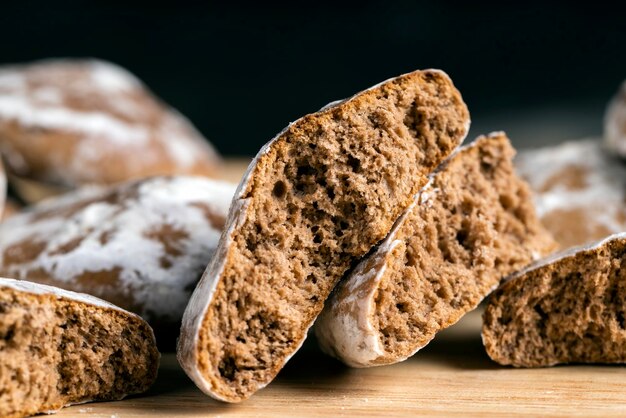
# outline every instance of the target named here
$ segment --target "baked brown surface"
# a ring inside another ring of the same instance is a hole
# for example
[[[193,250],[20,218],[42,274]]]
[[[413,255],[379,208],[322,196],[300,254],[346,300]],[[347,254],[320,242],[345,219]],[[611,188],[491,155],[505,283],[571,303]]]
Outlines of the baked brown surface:
[[[556,244],[536,218],[529,187],[514,172],[512,159],[515,152],[504,133],[494,133],[487,137],[481,137],[459,150],[431,175],[430,181],[416,197],[414,203],[397,222],[389,235],[374,252],[365,257],[355,269],[338,285],[315,324],[317,338],[323,350],[355,368],[395,363],[404,360],[425,346],[441,330],[455,323],[467,312],[475,308],[502,278],[554,249]]]
[[[491,295],[485,311],[482,332],[483,343],[489,356],[499,364],[520,367],[541,367],[564,363],[626,363],[626,324],[625,320],[626,280],[626,234],[617,234],[589,247],[576,248],[564,253],[556,254],[516,274]]]
[[[47,184],[71,188],[85,184],[109,184],[140,177],[161,174],[215,175],[219,161],[216,153],[209,144],[184,117],[158,100],[139,80],[125,70],[110,63],[94,60],[67,60],[44,60],[23,65],[0,67],[0,151],[11,174]]]
[[[626,164],[608,152],[599,138],[565,142],[559,145],[521,151],[515,160],[516,167],[531,186],[537,212],[542,222],[563,248],[586,244],[626,230]]]
[[[102,400],[115,400],[147,390],[156,378],[159,356],[152,331],[148,325],[137,316],[86,295],[75,294],[46,286],[0,278],[0,373],[0,417],[18,417],[56,410],[70,404]]]
[[[235,189],[235,185],[202,177],[180,176],[159,176],[141,180],[118,184],[109,188],[85,188],[33,206],[0,224],[0,275],[47,284],[70,290],[91,294],[140,315],[152,325],[162,348],[173,351],[183,312],[195,286],[215,251]]]
[[[393,223],[427,180],[426,176],[458,145],[466,134],[470,122],[467,108],[448,77],[440,71],[429,70],[410,73],[384,82],[347,100],[332,104],[291,124],[258,153],[236,195],[214,261],[208,267],[185,312],[178,349],[178,357],[185,371],[204,392],[218,399],[231,402],[242,401],[270,382],[300,345],[331,290],[350,266],[388,233]]]

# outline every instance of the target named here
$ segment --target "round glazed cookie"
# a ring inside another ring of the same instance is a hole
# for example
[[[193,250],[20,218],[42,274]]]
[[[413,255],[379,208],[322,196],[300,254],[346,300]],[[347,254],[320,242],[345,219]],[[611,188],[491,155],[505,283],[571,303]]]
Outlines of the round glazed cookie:
[[[622,157],[626,157],[626,81],[621,84],[617,93],[610,102],[607,108],[604,119],[604,139],[607,147]]]
[[[140,315],[154,326],[160,344],[171,333],[177,333],[180,319],[195,285],[214,253],[235,188],[233,185],[200,177],[157,177],[122,184],[108,188],[84,188],[41,203],[22,213],[8,219],[0,225],[0,275],[47,284],[94,295]]]
[[[219,159],[210,145],[183,116],[154,97],[138,79],[125,70],[113,64],[96,60],[47,60],[24,65],[0,67],[0,148],[10,174],[50,185],[71,188],[86,184],[109,184],[130,179],[160,174],[187,174],[213,176]]]
[[[156,347],[154,334],[148,324],[138,316],[94,297],[31,282],[0,278],[0,388],[0,417],[22,417],[40,413],[51,413],[65,406],[99,400],[119,400],[128,395],[140,393],[148,389],[156,379],[159,361],[159,353]]]
[[[598,139],[567,142],[556,146],[520,151],[515,161],[518,170],[531,186],[538,215],[543,223],[563,248],[589,243],[626,230],[626,165],[605,150],[602,141]]]

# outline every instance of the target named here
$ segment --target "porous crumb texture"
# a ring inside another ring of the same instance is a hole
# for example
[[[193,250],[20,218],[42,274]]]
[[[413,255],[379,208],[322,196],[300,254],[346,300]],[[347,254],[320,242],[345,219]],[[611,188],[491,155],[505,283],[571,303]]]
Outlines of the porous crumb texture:
[[[139,318],[122,312],[64,299],[58,299],[55,295],[31,294],[0,286],[0,417],[20,417],[59,409],[65,405],[93,400],[116,400],[128,395],[145,391],[155,381],[159,356],[150,327]]]
[[[155,328],[160,347],[173,351],[180,328],[181,319],[192,292],[214,254],[235,190],[235,185],[202,177],[182,176],[159,176],[103,188],[85,188],[40,203],[0,224],[0,275],[56,286],[64,289],[91,294],[142,316]]]
[[[490,297],[483,319],[482,337],[488,355],[499,364],[520,367],[541,367],[564,363],[625,363],[626,357],[626,236],[622,234],[614,237],[595,247],[581,250],[520,273],[504,284]]]
[[[464,139],[469,123],[468,110],[446,74],[438,71],[418,71],[387,81],[350,99],[298,120],[281,133],[259,157],[250,174],[249,181],[241,186],[242,219],[228,236],[233,242],[221,242],[227,246],[222,273],[210,280],[219,280],[199,331],[197,347],[197,367],[210,388],[209,393],[223,400],[240,401],[271,381],[291,355],[297,350],[331,290],[350,266],[387,234],[394,221],[410,203],[413,196],[426,181],[426,176]]]
[[[600,138],[566,142],[555,146],[520,151],[515,160],[516,167],[531,186],[538,215],[543,223],[563,248],[590,243],[612,234],[626,230],[626,165],[618,158],[607,152]]]
[[[431,176],[431,180],[379,248],[365,259],[339,286],[332,296],[316,325],[316,332],[323,348],[349,364],[359,367],[393,363],[407,358],[429,342],[437,332],[458,321],[462,315],[474,308],[499,283],[500,279],[554,249],[555,243],[537,220],[528,186],[514,172],[512,161],[514,151],[505,135],[498,133],[488,137],[480,137],[473,143],[459,150]]]
[[[383,345],[392,357],[405,356],[432,339],[436,332],[456,322],[463,314],[472,309],[498,284],[501,278],[525,266],[535,259],[555,249],[555,243],[537,220],[528,185],[515,175],[512,164],[513,150],[505,136],[491,138],[479,138],[477,143],[456,155],[442,171],[433,177],[433,183],[422,195],[424,199],[407,218],[396,239],[403,240],[407,248],[383,277],[375,298],[374,327],[379,330]]]
[[[155,98],[136,77],[114,64],[97,60],[66,60],[43,60],[30,64],[4,66],[0,68],[0,151],[10,174],[56,186],[73,187],[84,184],[109,184],[140,177],[161,174],[216,175],[219,159],[211,146],[187,119]]]

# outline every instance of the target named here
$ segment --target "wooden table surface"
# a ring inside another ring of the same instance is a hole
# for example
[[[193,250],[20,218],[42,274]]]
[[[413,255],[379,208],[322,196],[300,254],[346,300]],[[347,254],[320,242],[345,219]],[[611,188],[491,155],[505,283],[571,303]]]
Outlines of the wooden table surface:
[[[319,351],[313,338],[309,339],[274,381],[247,401],[237,404],[225,404],[215,401],[201,393],[182,371],[172,353],[163,354],[158,380],[148,393],[117,402],[93,403],[70,407],[58,412],[57,417],[105,417],[109,418],[156,417],[261,416],[449,416],[520,415],[543,416],[626,416],[626,368],[619,366],[565,366],[542,369],[516,369],[498,366],[486,356],[480,338],[481,313],[473,311],[454,326],[438,335],[432,343],[412,358],[402,363],[391,366],[363,369],[350,369]],[[237,182],[249,160],[229,160],[224,167],[224,179]]]

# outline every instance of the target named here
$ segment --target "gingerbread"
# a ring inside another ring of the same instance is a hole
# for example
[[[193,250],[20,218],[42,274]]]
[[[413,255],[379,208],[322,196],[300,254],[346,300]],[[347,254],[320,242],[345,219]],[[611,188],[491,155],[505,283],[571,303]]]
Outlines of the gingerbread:
[[[183,174],[215,176],[217,172],[218,158],[212,147],[183,116],[157,99],[135,76],[114,64],[97,60],[57,59],[0,67],[0,151],[12,176],[62,190],[88,184],[110,184],[131,179],[160,174]]]
[[[48,286],[22,281],[0,278],[0,371],[0,415],[4,417],[19,417],[42,413],[50,413],[68,405],[93,401],[115,400],[147,390],[156,379],[159,357],[153,332],[145,321],[135,315],[89,295],[79,294]]]
[[[538,215],[543,223],[563,248],[580,245],[598,240],[615,233],[626,231],[626,166],[617,158],[613,156],[604,149],[600,140],[588,139],[579,141],[572,141],[553,146],[521,151],[515,160],[516,168],[532,187]]]
[[[626,308],[624,302],[626,298],[626,234],[621,233],[584,247],[577,247],[555,254],[537,262],[510,277],[489,299],[483,318],[482,339],[488,355],[499,364],[519,367],[544,367],[564,363],[626,363]]]

